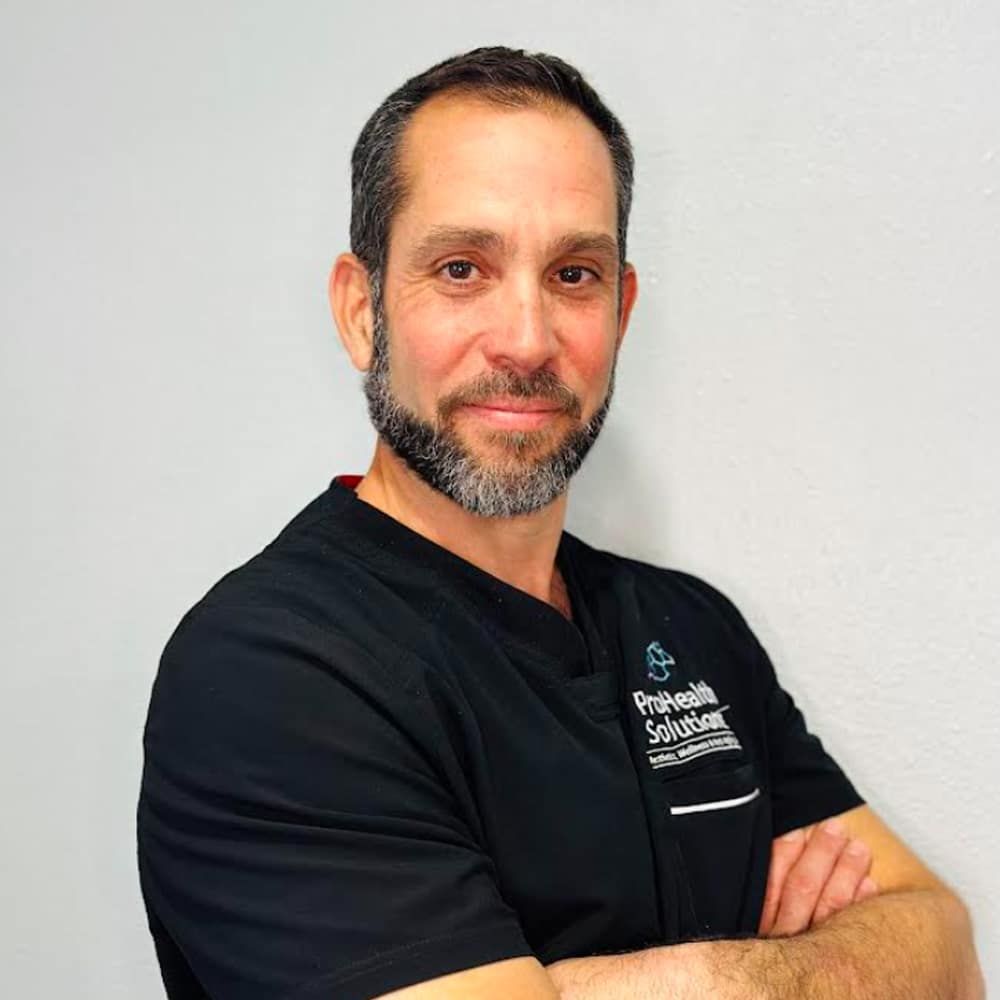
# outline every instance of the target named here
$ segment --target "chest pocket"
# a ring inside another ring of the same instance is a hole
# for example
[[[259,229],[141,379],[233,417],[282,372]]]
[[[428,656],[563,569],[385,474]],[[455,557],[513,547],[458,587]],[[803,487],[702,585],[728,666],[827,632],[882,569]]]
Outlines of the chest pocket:
[[[693,936],[726,935],[757,931],[770,858],[771,826],[769,796],[753,762],[730,771],[667,780],[662,785],[665,803],[664,824],[677,849],[675,859],[681,868],[681,882],[686,882],[694,926],[688,929]]]

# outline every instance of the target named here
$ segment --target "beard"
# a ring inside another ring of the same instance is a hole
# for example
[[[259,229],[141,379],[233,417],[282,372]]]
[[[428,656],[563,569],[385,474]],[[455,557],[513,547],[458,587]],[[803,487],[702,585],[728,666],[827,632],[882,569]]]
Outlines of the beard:
[[[578,397],[551,372],[541,369],[523,377],[506,369],[487,374],[441,399],[437,406],[437,425],[422,419],[398,399],[391,388],[388,331],[382,306],[377,297],[374,306],[373,357],[363,383],[370,418],[379,436],[406,465],[428,485],[451,499],[468,512],[485,517],[511,517],[537,512],[563,494],[595,442],[606,419],[614,389],[616,352],[604,401],[587,423],[580,425],[581,406]],[[453,416],[460,407],[500,396],[547,400],[576,425],[555,442],[549,429],[534,431],[490,431],[488,441],[502,453],[498,460],[491,462],[474,454],[455,431]]]

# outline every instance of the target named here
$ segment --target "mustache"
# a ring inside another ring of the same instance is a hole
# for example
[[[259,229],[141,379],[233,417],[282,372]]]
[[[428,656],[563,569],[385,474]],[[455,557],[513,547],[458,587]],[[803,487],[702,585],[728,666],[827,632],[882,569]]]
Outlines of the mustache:
[[[553,373],[547,370],[539,370],[523,376],[508,370],[503,370],[491,373],[485,373],[466,385],[462,386],[443,397],[437,407],[440,420],[445,423],[460,406],[476,405],[497,397],[529,398],[553,403],[560,412],[577,419],[582,415],[582,405],[578,396]]]

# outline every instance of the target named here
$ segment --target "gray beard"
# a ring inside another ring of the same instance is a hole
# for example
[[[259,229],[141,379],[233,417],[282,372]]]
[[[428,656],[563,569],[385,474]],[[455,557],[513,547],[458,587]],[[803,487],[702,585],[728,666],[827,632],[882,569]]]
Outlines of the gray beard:
[[[374,310],[373,357],[363,383],[370,418],[379,436],[405,464],[429,486],[449,497],[466,511],[485,517],[511,517],[537,512],[563,494],[595,442],[606,419],[614,389],[615,369],[613,364],[606,397],[592,419],[568,433],[553,451],[533,459],[529,455],[542,441],[541,432],[497,431],[492,436],[493,442],[504,446],[509,458],[504,464],[492,465],[480,461],[465,447],[449,423],[449,416],[463,404],[498,396],[551,400],[566,414],[579,419],[581,406],[577,397],[549,371],[540,370],[523,377],[505,369],[479,378],[473,384],[443,399],[438,406],[439,426],[421,419],[398,400],[391,389],[388,334],[383,310],[378,302]]]

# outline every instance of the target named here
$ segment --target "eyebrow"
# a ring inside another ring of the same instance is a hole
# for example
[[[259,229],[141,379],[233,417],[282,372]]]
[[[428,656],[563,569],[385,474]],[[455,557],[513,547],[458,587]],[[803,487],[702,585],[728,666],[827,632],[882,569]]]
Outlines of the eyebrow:
[[[424,237],[414,246],[409,255],[411,262],[418,263],[456,246],[462,246],[484,251],[509,252],[511,248],[505,238],[494,230],[472,227],[439,225],[432,227]],[[614,237],[599,231],[580,231],[566,234],[560,237],[548,247],[549,256],[561,256],[567,254],[591,252],[618,261],[618,242]]]

